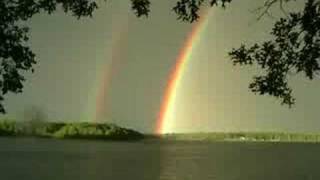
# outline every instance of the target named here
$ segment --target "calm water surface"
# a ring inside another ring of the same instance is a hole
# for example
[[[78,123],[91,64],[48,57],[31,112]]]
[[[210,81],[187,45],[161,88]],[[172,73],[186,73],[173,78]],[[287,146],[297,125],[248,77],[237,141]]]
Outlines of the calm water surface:
[[[7,180],[126,180],[320,180],[320,144],[250,143],[212,143],[190,142],[186,143],[178,142],[171,143],[147,142],[138,142],[130,143],[91,141],[69,140],[26,139],[4,138],[0,138],[0,180]]]

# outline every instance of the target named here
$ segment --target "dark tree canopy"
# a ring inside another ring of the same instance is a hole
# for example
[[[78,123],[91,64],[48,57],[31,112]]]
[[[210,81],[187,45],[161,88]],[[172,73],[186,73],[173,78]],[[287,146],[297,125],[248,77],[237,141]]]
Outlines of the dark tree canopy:
[[[21,25],[21,22],[28,20],[34,15],[41,12],[51,13],[55,11],[58,5],[62,6],[65,12],[71,11],[73,15],[79,18],[85,16],[91,16],[93,11],[97,8],[97,4],[94,2],[90,2],[87,0],[79,0],[75,1],[65,0],[1,0],[0,3],[0,90],[0,102],[3,101],[3,96],[9,92],[18,93],[22,92],[23,86],[22,82],[26,80],[21,74],[22,72],[31,70],[33,73],[33,66],[36,62],[35,59],[35,55],[27,45],[29,28]],[[0,113],[5,113],[4,105],[0,103]]]
[[[34,71],[33,67],[36,63],[35,55],[27,44],[29,39],[28,37],[29,27],[21,25],[24,22],[33,17],[33,15],[40,13],[46,13],[50,14],[54,12],[59,8],[63,9],[65,13],[70,13],[77,18],[87,17],[91,17],[98,6],[97,0],[0,0],[0,112],[5,114],[5,109],[3,105],[4,96],[9,92],[14,93],[21,93],[23,88],[23,82],[26,78],[21,74],[25,71]],[[193,22],[198,17],[197,13],[199,9],[199,5],[203,4],[203,0],[196,1],[194,0],[179,0],[174,10],[178,14],[179,18]],[[149,0],[131,0],[132,9],[137,17],[148,16],[150,9],[150,4]],[[212,5],[217,4],[219,0],[212,0],[211,1]],[[222,3],[229,0],[220,0]]]
[[[319,65],[320,51],[320,2],[316,0],[307,0],[303,12],[290,12],[286,18],[281,18],[275,23],[273,28],[271,31],[272,39],[249,47],[243,45],[237,49],[233,49],[229,54],[234,65],[250,65],[254,64],[258,65],[260,69],[264,71],[266,75],[255,76],[249,87],[254,93],[258,93],[261,95],[267,94],[281,99],[281,103],[289,106],[290,107],[294,104],[295,100],[292,95],[292,90],[288,85],[288,76],[299,73],[303,73],[307,78],[311,80],[318,74],[320,69]]]
[[[244,45],[237,49],[232,49],[229,54],[234,65],[249,65],[256,64],[267,73],[262,76],[255,76],[249,87],[253,92],[261,94],[267,94],[281,99],[283,104],[291,106],[294,102],[292,95],[292,90],[288,85],[287,81],[289,74],[303,72],[307,78],[312,79],[319,70],[319,66],[318,62],[320,55],[320,39],[319,35],[320,23],[319,0],[302,0],[306,2],[303,12],[289,12],[286,18],[280,18],[275,24],[271,32],[274,38],[268,41],[248,47]],[[33,71],[33,67],[36,63],[35,55],[27,44],[29,28],[21,23],[28,20],[34,15],[40,13],[46,13],[50,14],[54,12],[59,8],[63,9],[65,13],[70,13],[77,18],[87,17],[91,17],[98,6],[97,0],[0,0],[0,112],[5,113],[5,109],[2,103],[5,95],[9,92],[14,93],[21,93],[25,79],[21,74],[25,71]],[[179,20],[192,23],[199,18],[199,14],[200,6],[205,5],[224,7],[233,0],[176,0],[176,4],[172,9]],[[149,0],[131,0],[131,5],[133,12],[138,17],[148,16],[150,12],[151,4]],[[259,19],[264,15],[269,13],[269,8],[276,3],[280,3],[280,8],[284,11],[282,7],[283,3],[296,0],[265,0],[264,6],[259,9],[261,13],[258,18]]]

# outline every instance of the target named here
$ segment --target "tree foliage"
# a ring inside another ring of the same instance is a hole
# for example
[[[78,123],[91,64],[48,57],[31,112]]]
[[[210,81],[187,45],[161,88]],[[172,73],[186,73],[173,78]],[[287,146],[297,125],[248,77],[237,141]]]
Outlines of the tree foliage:
[[[50,14],[54,12],[59,8],[62,8],[65,13],[70,13],[77,18],[87,17],[91,17],[94,11],[98,8],[98,4],[96,0],[1,0],[0,3],[0,112],[5,114],[5,109],[3,105],[4,96],[9,92],[14,93],[21,93],[23,88],[23,83],[25,79],[22,73],[26,71],[34,71],[33,67],[36,63],[36,57],[35,55],[27,44],[29,37],[28,38],[29,27],[22,24],[31,18],[36,14],[41,13],[46,13]],[[200,10],[198,6],[202,4],[204,0],[180,0],[175,7],[174,10],[178,15],[180,19],[187,20],[192,22],[198,17],[197,12]],[[132,9],[137,17],[148,16],[150,9],[150,0],[131,0]],[[218,0],[211,0],[211,5],[218,4]],[[223,4],[229,0],[220,0]]]
[[[303,12],[292,12],[287,15],[286,18],[281,18],[275,23],[271,33],[273,39],[248,47],[244,45],[237,49],[233,49],[229,54],[234,65],[250,65],[254,64],[258,65],[260,69],[264,71],[265,75],[255,76],[249,87],[254,93],[258,93],[262,95],[267,94],[281,99],[281,103],[289,106],[290,107],[294,104],[295,100],[292,94],[292,90],[288,84],[288,77],[293,74],[302,73],[309,79],[312,80],[319,71],[320,45],[320,2],[316,0],[307,0]]]
[[[288,84],[288,75],[292,72],[298,73],[303,71],[308,78],[312,79],[319,69],[318,60],[320,56],[319,49],[320,45],[319,34],[320,20],[319,7],[319,0],[304,0],[306,3],[303,12],[290,12],[285,18],[281,18],[275,24],[270,34],[275,38],[268,41],[248,47],[244,45],[236,49],[232,49],[229,54],[234,65],[248,65],[257,64],[261,69],[266,71],[266,75],[260,76],[255,76],[249,87],[253,92],[261,94],[267,94],[282,99],[282,103],[291,106],[294,102],[292,95],[292,90]],[[77,18],[87,17],[91,17],[98,6],[97,0],[0,0],[0,112],[5,114],[5,109],[2,103],[5,95],[9,92],[14,93],[21,93],[25,79],[22,73],[25,71],[33,71],[33,67],[36,63],[36,56],[27,44],[29,37],[28,38],[29,27],[22,24],[31,18],[36,14],[41,13],[51,14],[61,7],[65,13],[70,13]],[[210,5],[224,8],[233,0],[176,0],[176,4],[172,9],[179,20],[192,23],[199,18],[200,7],[206,3]],[[131,0],[131,4],[132,10],[137,17],[147,17],[150,12],[151,4],[149,0]],[[296,0],[265,0],[264,6],[258,9],[260,13],[258,20],[265,15],[269,15],[269,10],[272,5],[279,3],[282,10],[283,3]]]
[[[21,75],[23,71],[33,71],[33,65],[36,64],[35,55],[27,44],[29,39],[28,37],[29,27],[21,25],[21,23],[29,19],[34,15],[41,12],[45,12],[50,14],[56,10],[60,4],[65,12],[72,12],[72,14],[78,18],[86,16],[91,16],[93,11],[97,8],[97,4],[95,2],[91,2],[87,0],[78,0],[74,1],[66,0],[1,0],[0,3],[0,90],[0,102],[4,99],[3,96],[9,92],[16,93],[21,93],[25,79],[23,75]],[[0,113],[6,113],[2,103],[0,103]]]

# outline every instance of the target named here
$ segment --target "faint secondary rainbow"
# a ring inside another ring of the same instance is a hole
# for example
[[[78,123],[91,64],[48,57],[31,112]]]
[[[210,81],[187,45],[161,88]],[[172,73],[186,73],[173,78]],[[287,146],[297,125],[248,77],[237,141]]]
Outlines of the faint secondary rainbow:
[[[115,38],[112,44],[111,55],[111,60],[110,62],[105,64],[102,70],[102,73],[99,85],[98,86],[96,99],[94,120],[96,121],[100,121],[104,119],[105,118],[110,118],[110,99],[108,99],[108,96],[110,92],[110,88],[112,81],[114,77],[118,72],[121,64],[121,60],[123,59],[124,48],[125,48],[123,41],[126,40],[127,36],[127,32],[122,31],[127,30],[127,26],[121,28],[123,29],[121,30],[118,29],[117,34],[113,37]]]
[[[172,69],[170,73],[162,103],[156,124],[156,133],[161,134],[168,133],[170,127],[174,122],[170,121],[169,115],[173,113],[172,111],[175,105],[176,97],[183,74],[186,67],[188,63],[191,59],[193,50],[199,40],[202,33],[206,27],[208,23],[210,15],[212,11],[209,9],[202,14],[199,19],[192,27],[192,29],[187,38],[185,42],[176,59],[176,62]]]
[[[88,115],[89,120],[97,122],[106,120],[106,118],[110,118],[111,108],[111,101],[110,97],[112,81],[118,72],[122,63],[124,52],[126,49],[126,43],[128,32],[127,33],[128,27],[128,18],[123,18],[117,16],[112,19],[112,38],[110,38],[111,42],[109,44],[111,45],[108,54],[111,57],[105,59],[105,62],[98,64],[103,64],[97,68],[96,75],[96,81],[94,87],[90,93],[88,99],[89,97],[89,106],[90,104]]]

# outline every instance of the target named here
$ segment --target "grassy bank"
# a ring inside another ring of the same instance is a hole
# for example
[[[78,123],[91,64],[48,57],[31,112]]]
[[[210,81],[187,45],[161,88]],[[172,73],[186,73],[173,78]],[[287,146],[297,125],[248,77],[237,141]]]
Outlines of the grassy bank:
[[[113,124],[101,123],[89,123],[85,122],[79,123],[41,122],[20,122],[9,120],[0,120],[0,136],[15,136],[19,137],[22,136],[28,136],[48,138],[57,138],[80,139],[91,139],[114,140],[138,140],[144,138],[143,134],[133,130],[120,127]]]
[[[76,123],[52,122],[31,121],[27,122],[22,122],[10,120],[0,120],[0,136],[13,136],[20,137],[29,136],[47,138],[74,139],[90,139],[113,140],[123,140],[127,141],[132,140],[139,140],[143,139],[149,141],[235,141],[252,142],[256,141],[261,142],[320,142],[320,134],[287,133],[275,132],[225,132],[203,133],[169,134],[159,135],[146,135],[130,129],[120,127],[114,124],[102,123],[90,123],[86,122]]]
[[[160,136],[158,138],[169,141],[237,141],[252,142],[256,141],[263,142],[320,142],[320,134],[313,134],[293,133],[271,132],[217,132],[213,133],[201,133],[179,134],[168,134]]]

